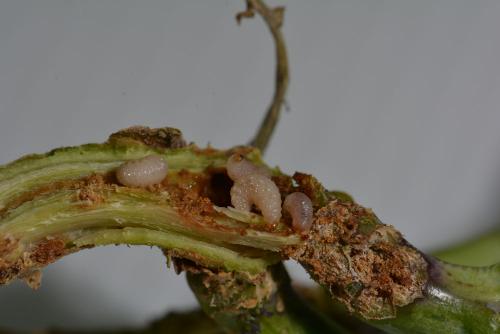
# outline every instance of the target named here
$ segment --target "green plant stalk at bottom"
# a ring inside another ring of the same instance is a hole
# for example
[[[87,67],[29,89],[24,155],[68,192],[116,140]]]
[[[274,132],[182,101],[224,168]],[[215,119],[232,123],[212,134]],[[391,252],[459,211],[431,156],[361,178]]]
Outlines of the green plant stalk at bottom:
[[[358,317],[352,317],[341,304],[333,301],[324,289],[300,287],[299,292],[320,312],[343,324],[347,322],[350,326],[359,327],[361,322],[365,322],[387,333],[483,333],[498,333],[500,329],[500,319],[497,307],[494,311],[494,301],[499,299],[498,294],[500,283],[499,264],[481,268],[473,268],[461,266],[460,260],[469,261],[475,258],[481,261],[485,258],[489,258],[491,262],[485,262],[486,265],[492,263],[491,259],[497,255],[491,255],[499,246],[491,240],[499,237],[497,234],[491,232],[483,236],[443,250],[436,253],[439,258],[442,254],[446,254],[446,259],[456,259],[458,265],[450,264],[435,260],[442,268],[451,269],[450,276],[455,282],[447,281],[445,285],[456,289],[471,284],[484,291],[488,286],[491,290],[475,298],[479,299],[489,297],[491,301],[483,302],[455,297],[442,288],[430,285],[427,288],[427,293],[425,298],[401,309],[396,318],[376,321],[367,321]],[[457,283],[462,280],[462,284]],[[463,284],[464,279],[467,283]]]
[[[440,289],[433,287],[429,287],[427,295],[425,299],[407,307],[402,310],[397,318],[388,320],[376,321],[369,322],[373,325],[389,333],[440,333],[444,334],[465,333],[497,333],[500,329],[500,318],[498,313],[482,304],[460,299],[448,294]]]
[[[497,333],[500,328],[500,318],[498,312],[493,309],[491,304],[479,302],[457,297],[436,286],[427,286],[425,297],[399,310],[397,317],[391,319],[363,321],[385,332],[401,334],[406,333],[442,333],[446,334],[463,333]],[[308,308],[307,303],[296,295],[289,285],[277,281],[278,287],[287,298],[285,302],[285,311],[278,315],[268,314],[262,315],[257,307],[247,313],[250,319],[221,308],[211,303],[213,295],[208,293],[202,279],[196,274],[188,274],[188,280],[192,289],[206,313],[212,317],[223,328],[230,329],[234,332],[243,332],[241,328],[247,328],[249,323],[253,323],[254,328],[260,328],[260,333],[322,333],[351,332],[340,327],[339,323],[345,323],[339,317],[343,318],[351,316],[344,307],[332,301],[330,295],[323,289],[317,293],[316,299],[311,300],[315,310],[335,321],[334,327],[317,327],[326,324],[316,315],[312,315],[314,311],[308,313],[303,310]],[[347,328],[351,326],[358,328],[363,327],[350,320]],[[310,322],[303,322],[300,320],[309,318]],[[294,313],[293,309],[300,311]]]
[[[478,237],[456,245],[435,251],[433,253],[436,257],[444,261],[461,265],[472,266],[485,266],[492,265],[496,263],[500,263],[500,230],[495,230]]]
[[[296,334],[335,333],[348,334],[345,329],[312,310],[306,302],[299,297],[291,287],[288,275],[282,264],[278,264],[269,268],[267,272],[257,276],[251,276],[225,272],[215,272],[203,269],[184,267],[187,272],[187,279],[190,286],[204,311],[217,322],[219,326],[229,333]]]
[[[498,306],[500,302],[500,247],[500,231],[493,231],[479,237],[433,253],[436,257],[449,263],[438,260],[434,263],[440,267],[439,271],[445,276],[444,289],[434,286],[429,286],[427,298],[410,306],[406,307],[396,319],[374,322],[372,324],[391,333],[500,333],[500,318]],[[457,298],[445,290],[451,290],[467,298]],[[466,266],[478,266],[481,265],[486,266],[477,268]]]

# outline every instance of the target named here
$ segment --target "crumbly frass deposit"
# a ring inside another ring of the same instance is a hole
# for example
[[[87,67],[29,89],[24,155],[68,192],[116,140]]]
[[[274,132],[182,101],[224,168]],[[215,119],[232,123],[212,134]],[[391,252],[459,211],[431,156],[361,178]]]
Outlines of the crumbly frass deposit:
[[[286,254],[301,263],[313,279],[328,289],[333,296],[345,304],[350,311],[358,313],[369,319],[381,319],[394,317],[396,313],[396,306],[400,307],[411,303],[416,299],[422,297],[427,278],[427,263],[420,252],[408,244],[394,227],[381,223],[372,211],[352,202],[345,202],[334,198],[324,207],[316,211],[314,220],[306,241],[300,245],[288,247]]]

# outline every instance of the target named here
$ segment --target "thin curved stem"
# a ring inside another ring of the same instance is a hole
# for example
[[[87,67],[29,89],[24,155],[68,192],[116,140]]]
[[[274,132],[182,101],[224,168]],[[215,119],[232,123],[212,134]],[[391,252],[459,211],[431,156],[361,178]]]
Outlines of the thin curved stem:
[[[265,154],[268,145],[279,119],[281,108],[283,104],[289,80],[288,60],[284,39],[280,29],[283,23],[284,7],[269,8],[262,0],[247,0],[247,10],[236,15],[238,23],[244,18],[253,17],[256,11],[261,16],[267,25],[273,37],[276,50],[276,61],[275,90],[273,98],[265,116],[256,134],[249,144],[259,149]]]

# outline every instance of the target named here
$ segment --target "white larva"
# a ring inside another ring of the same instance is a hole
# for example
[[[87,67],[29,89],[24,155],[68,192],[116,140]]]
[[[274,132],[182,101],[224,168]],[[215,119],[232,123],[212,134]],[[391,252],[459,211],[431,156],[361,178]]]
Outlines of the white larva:
[[[116,177],[121,184],[130,187],[145,187],[160,183],[166,176],[168,171],[167,163],[161,156],[155,155],[150,155],[140,159],[128,161],[119,166],[116,172]]]
[[[228,159],[226,167],[227,171],[229,177],[234,181],[244,176],[251,174],[260,174],[269,177],[272,175],[268,170],[261,166],[257,166],[250,161],[246,159],[240,154],[234,154]]]
[[[292,226],[295,231],[300,233],[303,232],[307,232],[311,227],[313,220],[313,208],[311,200],[308,196],[301,192],[295,192],[286,196],[285,201],[284,199],[283,209],[291,215],[292,219]]]
[[[255,205],[261,212],[266,222],[272,224],[279,222],[281,215],[281,198],[279,190],[275,183],[272,180],[265,176],[260,174],[248,174],[237,179],[230,191],[232,204],[236,209],[244,211],[250,211],[252,205]]]

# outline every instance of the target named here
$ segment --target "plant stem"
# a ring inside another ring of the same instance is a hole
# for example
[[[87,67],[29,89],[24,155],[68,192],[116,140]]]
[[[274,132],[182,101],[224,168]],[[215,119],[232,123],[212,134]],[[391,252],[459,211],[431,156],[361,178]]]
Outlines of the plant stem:
[[[344,329],[315,312],[291,289],[289,276],[281,263],[272,267],[266,272],[258,276],[248,276],[226,272],[215,272],[190,266],[182,268],[187,271],[188,282],[205,312],[219,324],[222,328],[231,333],[277,333],[300,334],[327,333],[349,333]]]
[[[263,153],[265,153],[279,119],[282,106],[284,101],[289,79],[288,61],[284,38],[280,30],[283,22],[284,7],[270,8],[261,0],[246,0],[247,6],[247,10],[238,14],[236,18],[239,24],[242,18],[253,17],[256,11],[262,17],[269,29],[274,40],[276,56],[275,89],[274,95],[263,120],[256,134],[249,144],[257,148]]]
[[[452,263],[470,266],[485,266],[494,264],[500,262],[500,230],[495,230],[471,240],[466,241],[466,242],[433,252],[436,257],[442,260]]]
[[[397,317],[380,320],[368,320],[358,316],[357,319],[388,333],[446,333],[498,333],[500,326],[500,316],[498,311],[500,287],[500,265],[482,268],[467,267],[447,264],[435,259],[429,258],[430,263],[431,277],[425,289],[424,297],[400,309]],[[329,293],[323,289],[300,288],[299,292],[315,305],[316,310],[343,324],[346,322],[351,326],[359,327],[359,323],[348,312],[345,307],[331,299]]]
[[[264,271],[268,265],[280,261],[281,257],[277,252],[285,245],[298,243],[301,239],[279,224],[275,227],[281,231],[266,231],[257,215],[247,215],[222,208],[218,211],[214,203],[220,200],[222,205],[229,192],[227,177],[223,169],[228,156],[233,151],[202,150],[194,146],[179,148],[152,147],[148,135],[139,139],[128,130],[129,134],[113,135],[108,142],[55,150],[45,154],[26,157],[0,168],[0,283],[7,283],[17,277],[25,278],[29,281],[37,270],[65,255],[88,247],[118,243],[152,245],[170,249],[174,254],[193,259],[207,266],[253,273]],[[124,161],[146,156],[152,154],[161,155],[170,164],[169,179],[164,183],[148,189],[130,188],[118,185],[114,177],[113,170]],[[249,148],[238,148],[257,164],[261,164],[258,152]]]
[[[305,192],[312,199],[316,217],[308,236],[304,239],[290,229],[290,222],[284,219],[277,226],[267,226],[259,214],[241,212],[228,208],[227,196],[231,185],[225,171],[226,158],[235,152],[242,153],[253,162],[266,168],[256,150],[240,147],[227,151],[200,149],[194,146],[178,148],[152,146],[148,136],[138,137],[128,131],[119,138],[115,135],[106,143],[61,149],[19,160],[0,168],[0,189],[8,189],[7,184],[21,192],[0,191],[0,202],[3,206],[0,215],[0,282],[6,283],[17,277],[24,279],[33,286],[39,284],[37,270],[65,255],[85,248],[116,243],[154,245],[164,248],[167,256],[177,261],[181,258],[216,273],[230,272],[239,277],[252,277],[267,273],[268,267],[288,257],[301,262],[316,281],[328,288],[331,295],[343,302],[352,312],[383,328],[395,328],[403,332],[408,329],[416,330],[418,323],[424,330],[436,325],[433,316],[436,311],[445,319],[453,322],[453,329],[479,327],[483,332],[498,325],[498,314],[494,310],[499,300],[499,265],[488,270],[450,265],[425,257],[405,241],[397,230],[380,222],[373,212],[351,201],[338,199],[335,192],[328,192],[313,176],[297,173],[291,177],[274,170],[274,178],[283,196],[295,191]],[[146,189],[131,188],[118,185],[112,170],[123,161],[144,157],[151,154],[161,155],[172,165],[165,182]],[[260,328],[309,328],[295,314],[285,312],[274,317],[257,317]],[[288,281],[271,276],[276,295],[292,296]],[[292,299],[287,306],[290,311],[301,302]],[[248,303],[252,299],[239,300]]]
[[[497,313],[486,307],[470,302],[458,299],[451,298],[438,290],[435,294],[429,296],[424,300],[408,307],[402,310],[401,314],[395,319],[376,321],[369,322],[376,327],[381,329],[388,333],[436,333],[451,334],[462,333],[493,334],[498,332],[500,321]]]

